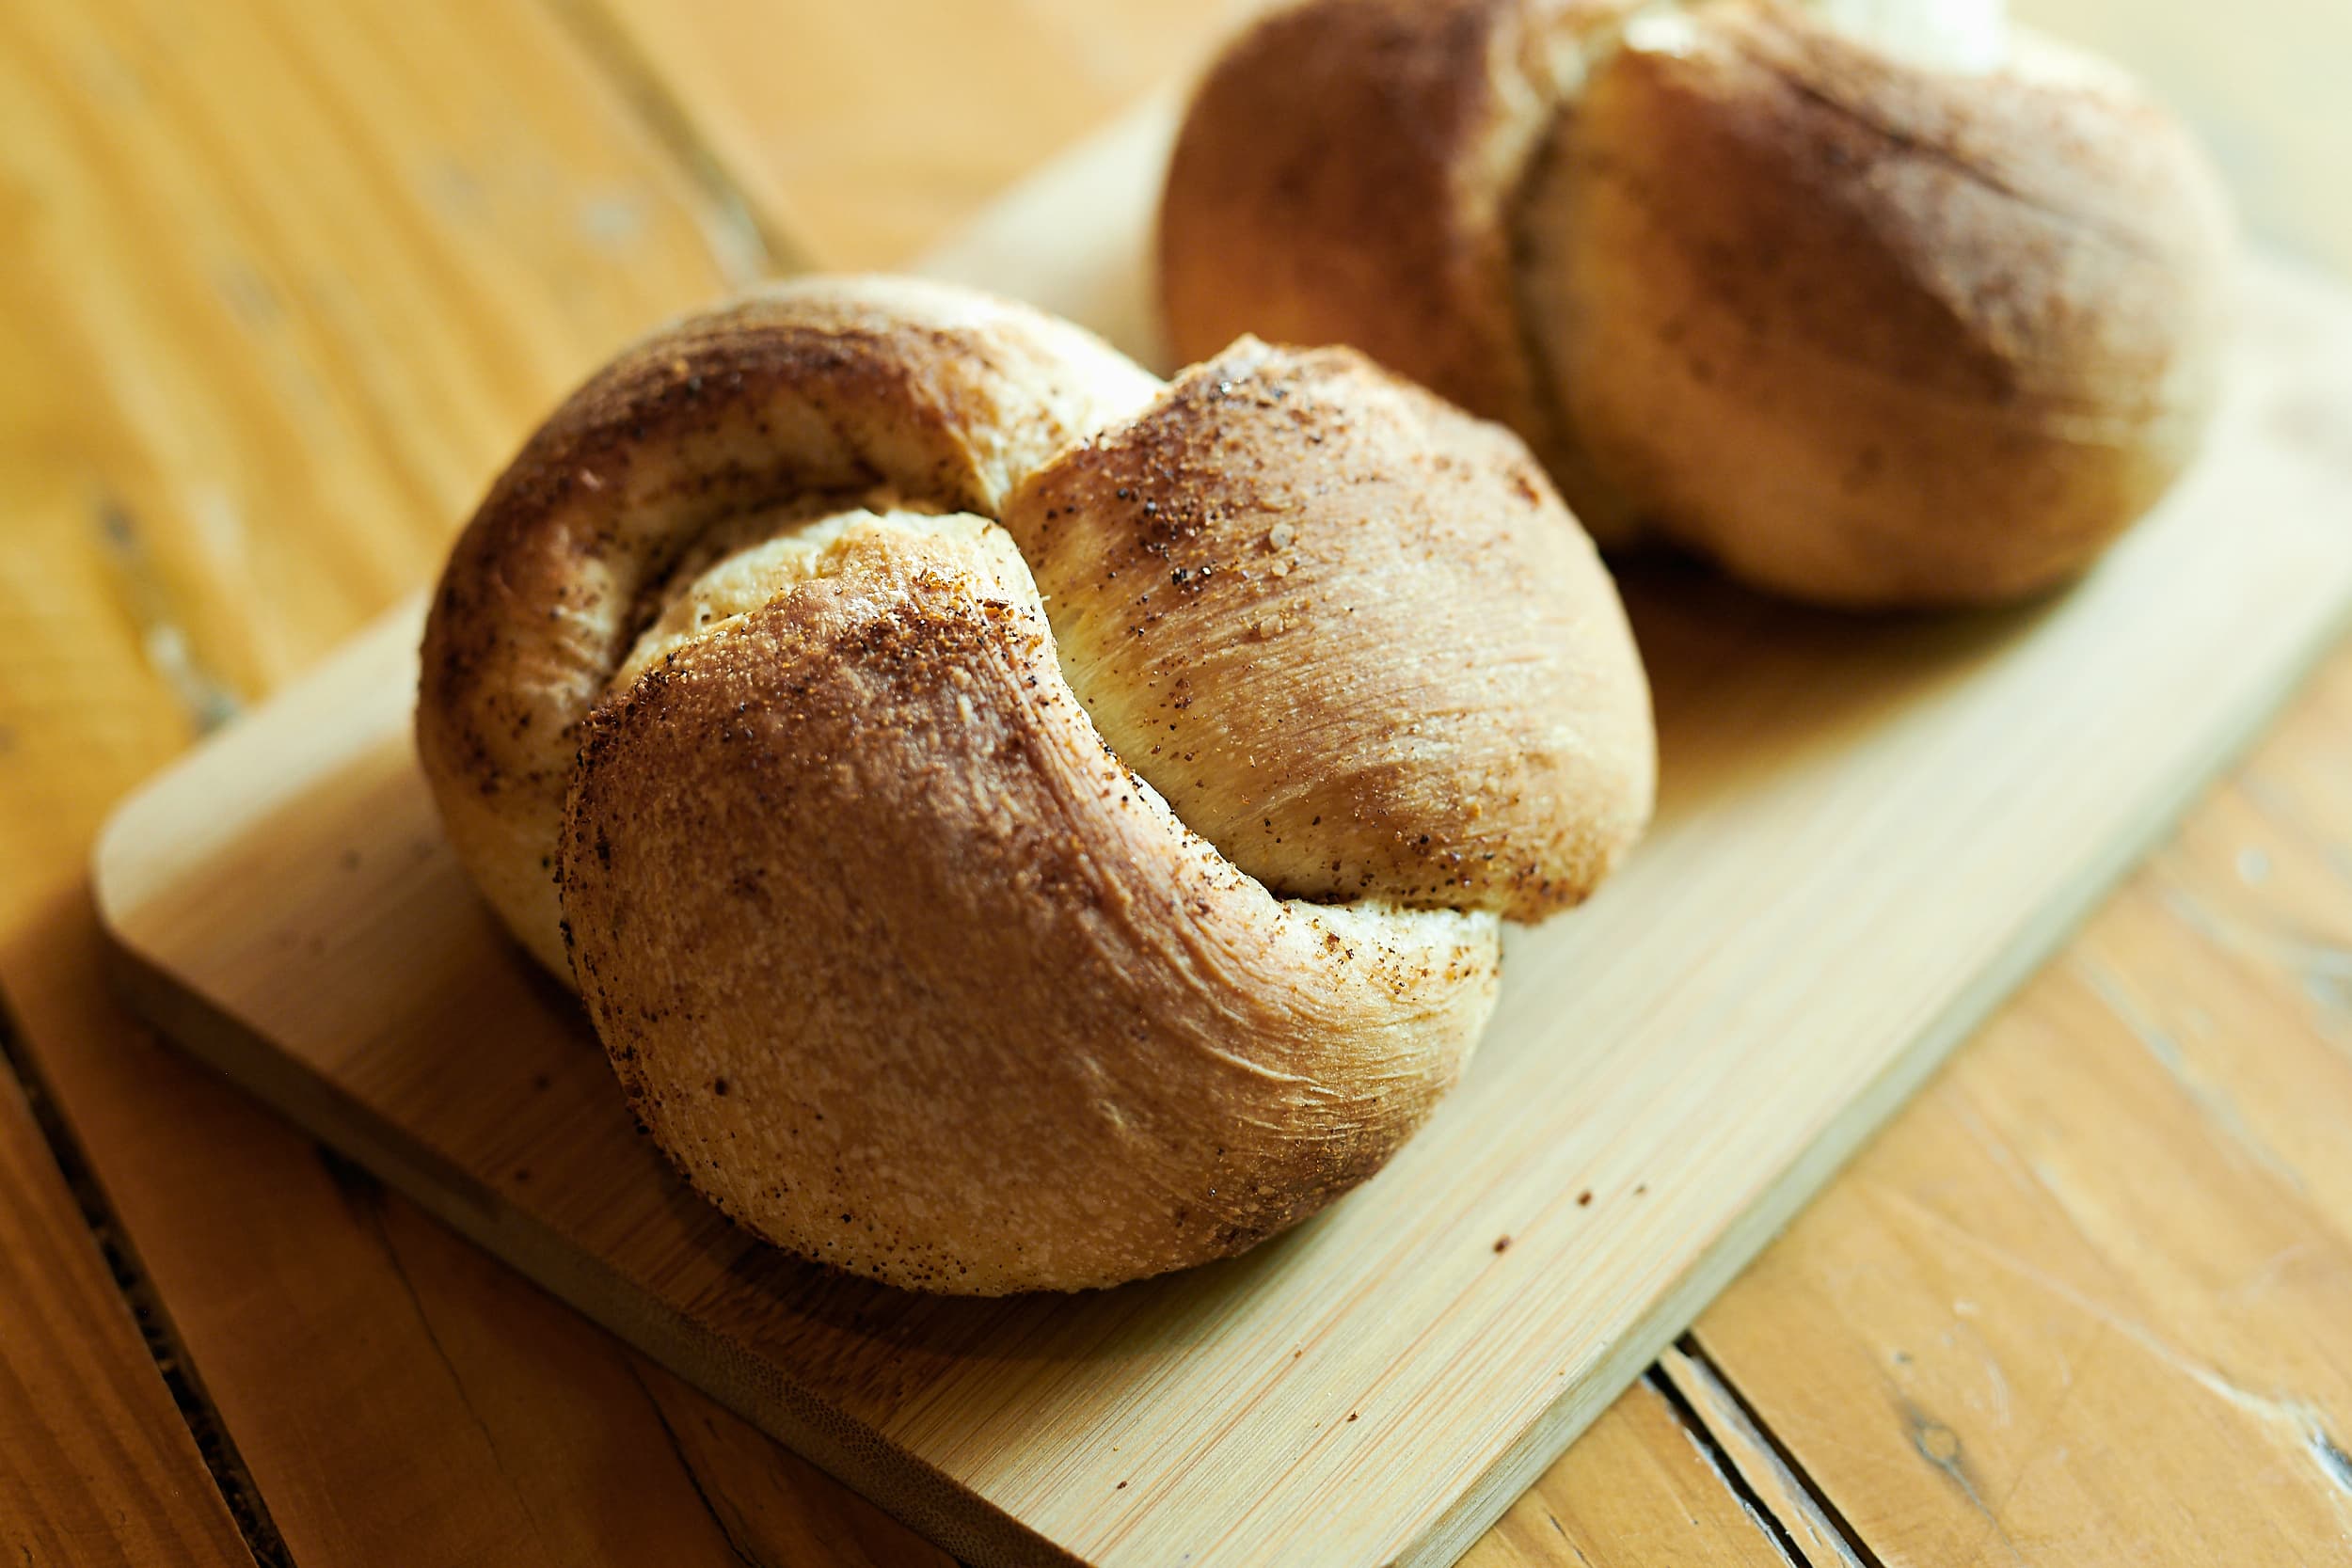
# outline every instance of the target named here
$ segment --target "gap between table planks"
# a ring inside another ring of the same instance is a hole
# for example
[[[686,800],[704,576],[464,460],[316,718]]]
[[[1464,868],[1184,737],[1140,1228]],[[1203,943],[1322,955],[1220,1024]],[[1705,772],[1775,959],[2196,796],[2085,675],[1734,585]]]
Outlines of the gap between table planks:
[[[2217,1562],[2301,1564],[2352,1560],[2352,657],[2339,656],[2283,725],[2006,1012],[1700,1321],[1694,1337],[1883,1561],[1963,1565],[2056,1561],[2190,1568]]]
[[[1650,844],[1587,914],[1516,940],[1512,987],[1470,1080],[1387,1174],[1319,1223],[1242,1262],[1080,1302],[918,1305],[801,1269],[755,1248],[681,1192],[628,1128],[572,1014],[519,980],[440,847],[406,748],[414,619],[394,618],[283,701],[140,796],[101,850],[101,890],[145,1000],[214,1063],[412,1189],[438,1212],[954,1546],[994,1560],[1277,1561],[1310,1539],[1332,1561],[1450,1561],[2080,914],[2326,644],[2352,596],[2352,544],[2333,523],[2352,306],[2316,282],[2269,263],[2250,271],[2232,396],[2208,456],[2178,495],[2074,592],[2007,616],[1868,624],[1770,607],[1681,574],[1636,576],[1633,606],[1658,686],[1669,793]],[[1025,187],[945,263],[959,275],[1054,304],[1091,257],[1132,277],[1133,192],[1152,188],[1163,113]],[[1582,1091],[1568,1110],[1546,1103],[1564,1081]]]
[[[252,1563],[237,1527],[137,1330],[15,1078],[0,1071],[0,1533],[28,1563],[67,1563],[100,1542],[123,1560],[158,1567]]]

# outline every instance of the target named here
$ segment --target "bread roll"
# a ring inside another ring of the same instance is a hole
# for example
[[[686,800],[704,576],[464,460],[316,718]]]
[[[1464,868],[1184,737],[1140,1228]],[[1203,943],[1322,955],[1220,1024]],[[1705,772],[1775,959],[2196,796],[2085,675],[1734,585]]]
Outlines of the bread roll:
[[[892,1285],[976,1295],[1109,1285],[1235,1252],[1298,1221],[1379,1167],[1456,1077],[1492,1006],[1502,919],[1534,919],[1585,896],[1645,822],[1655,771],[1645,684],[1614,592],[1589,544],[1518,441],[1338,350],[1294,353],[1246,341],[1165,387],[1073,326],[971,292],[894,279],[824,279],[780,286],[655,335],[588,383],[532,438],[457,543],[428,619],[418,723],[421,756],[459,856],[517,938],[579,990],[639,1118],[691,1183],[754,1232],[801,1254]]]
[[[1638,8],[1618,0],[1310,0],[1268,17],[1232,44],[1199,89],[1172,160],[1159,220],[1160,285],[1172,344],[1192,356],[1247,330],[1294,342],[1347,342],[1528,438],[1581,519],[1605,544],[1664,536],[1761,587],[1857,608],[1950,605],[2014,599],[2070,578],[2161,495],[2192,453],[2217,392],[2230,226],[2216,178],[2181,128],[2113,69],[2006,27],[1986,1],[1715,0]]]

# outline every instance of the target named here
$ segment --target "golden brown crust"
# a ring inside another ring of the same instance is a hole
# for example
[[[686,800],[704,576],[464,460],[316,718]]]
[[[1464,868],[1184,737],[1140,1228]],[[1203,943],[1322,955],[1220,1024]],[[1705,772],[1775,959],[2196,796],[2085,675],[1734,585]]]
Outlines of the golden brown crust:
[[[927,506],[993,515],[1014,481],[1070,441],[1142,404],[1157,384],[1088,334],[1038,312],[961,291],[898,279],[830,279],[776,286],[656,334],[600,372],[553,414],[502,475],[454,546],[427,621],[418,747],[453,843],[510,927],[556,974],[564,974],[552,875],[555,830],[583,721],[652,610],[644,597],[705,530],[737,514],[789,499],[887,491]]]
[[[1525,293],[1566,416],[1595,465],[1667,531],[1757,583],[1818,599],[1864,606],[2000,600],[2075,574],[2167,487],[2193,448],[2217,389],[2226,220],[2216,182],[2169,118],[2117,83],[2030,47],[2001,71],[1962,79],[1902,65],[1780,6],[1731,0],[1697,10],[1656,47],[1634,40],[1599,67],[1530,192]]]
[[[1104,748],[1056,666],[1052,635],[1013,550],[950,535],[887,538],[880,528],[834,567],[719,634],[689,642],[592,722],[567,827],[564,894],[583,994],[640,1116],[693,1183],[758,1233],[810,1257],[896,1285],[972,1294],[1106,1285],[1231,1254],[1293,1224],[1378,1167],[1454,1077],[1492,1003],[1496,927],[1491,916],[1319,909],[1279,902],[1191,832]]]
[[[1279,351],[1248,341],[1188,371],[1142,416],[1051,463],[1012,496],[1004,517],[1047,595],[1064,666],[1107,742],[1235,863],[1280,894],[1485,909],[1530,921],[1579,901],[1604,877],[1647,819],[1654,765],[1645,684],[1608,575],[1521,444],[1499,426],[1470,419],[1346,350]]]
[[[1512,201],[1530,157],[1581,69],[1584,40],[1612,27],[1632,0],[1311,0],[1270,13],[1231,43],[1200,85],[1176,144],[1163,194],[1157,241],[1164,315],[1179,359],[1202,359],[1245,332],[1287,344],[1347,343],[1473,413],[1512,425],[1557,469],[1560,465],[1511,295]]]
[[[518,936],[576,983],[643,1121],[687,1177],[752,1229],[795,1250],[898,1285],[972,1292],[1095,1286],[1221,1256],[1296,1221],[1376,1168],[1453,1080],[1492,1003],[1498,911],[1532,917],[1582,895],[1635,834],[1649,807],[1652,747],[1642,672],[1608,577],[1518,443],[1341,353],[1293,355],[1249,343],[1167,389],[1083,334],[1022,309],[941,287],[828,279],[778,291],[658,334],[593,381],[529,444],[454,549],[428,625],[419,710],[420,752],[458,854]],[[1187,775],[1220,840],[1200,838],[1108,745],[1087,710],[1159,726],[1158,682],[1184,692]],[[1283,899],[1219,851],[1305,809],[1306,891],[1358,900],[1330,908]],[[1166,571],[1175,602],[1126,633],[1129,583]],[[1300,622],[1260,654],[1231,646],[1252,605]],[[1254,600],[1245,572],[1199,571],[1256,544],[1273,552]],[[1051,623],[1016,541],[1035,546],[1055,592]]]
[[[1775,0],[1718,0],[1649,9],[1623,34],[1626,8],[1507,0],[1309,0],[1244,34],[1204,81],[1180,136],[1161,210],[1162,290],[1172,340],[1195,353],[1245,329],[1294,342],[1347,342],[1521,431],[1596,537],[1617,543],[1656,525],[1753,581],[1801,595],[1853,605],[1942,603],[2014,597],[2075,572],[2165,489],[2193,446],[2213,397],[2228,224],[2212,173],[2174,123],[2108,72],[2079,70],[2028,40],[2001,70],[1977,74],[1910,64]]]

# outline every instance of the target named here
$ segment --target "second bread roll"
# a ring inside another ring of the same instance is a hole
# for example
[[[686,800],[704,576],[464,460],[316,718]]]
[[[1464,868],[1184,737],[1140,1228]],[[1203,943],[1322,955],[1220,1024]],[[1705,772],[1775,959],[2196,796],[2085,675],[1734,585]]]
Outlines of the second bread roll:
[[[1527,436],[1581,517],[1606,543],[1657,533],[1693,547],[1756,585],[1852,607],[1979,603],[2024,595],[2074,575],[2162,494],[2194,450],[2217,389],[2229,220],[2215,178],[2181,128],[2112,68],[2000,26],[1997,6],[1924,5],[1904,33],[1858,7],[1727,0],[1638,8],[1616,0],[1311,0],[1271,15],[1232,44],[1198,91],[1168,173],[1159,236],[1164,309],[1176,351],[1195,354],[1242,329],[1290,341],[1345,341]]]

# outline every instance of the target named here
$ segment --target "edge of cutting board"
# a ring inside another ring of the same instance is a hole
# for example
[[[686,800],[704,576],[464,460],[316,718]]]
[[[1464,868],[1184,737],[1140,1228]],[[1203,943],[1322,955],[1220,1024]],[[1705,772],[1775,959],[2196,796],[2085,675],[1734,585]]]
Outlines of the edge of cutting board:
[[[106,979],[119,1001],[193,1056],[563,1302],[715,1398],[782,1444],[947,1549],[984,1568],[1085,1568],[1083,1561],[940,1471],[841,1416],[809,1390],[749,1369],[721,1338],[501,1198],[469,1172],[405,1135],[399,1128],[325,1079],[294,1069],[276,1045],[137,951],[115,931],[104,892],[105,842],[99,844],[98,905],[106,934]],[[135,803],[135,796],[110,820],[107,832]]]

